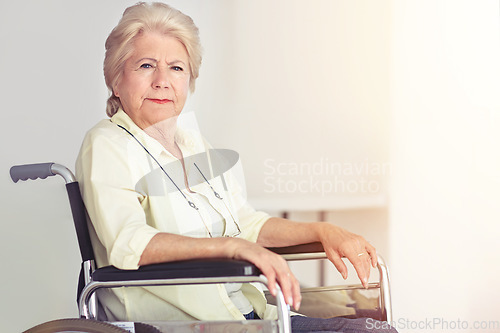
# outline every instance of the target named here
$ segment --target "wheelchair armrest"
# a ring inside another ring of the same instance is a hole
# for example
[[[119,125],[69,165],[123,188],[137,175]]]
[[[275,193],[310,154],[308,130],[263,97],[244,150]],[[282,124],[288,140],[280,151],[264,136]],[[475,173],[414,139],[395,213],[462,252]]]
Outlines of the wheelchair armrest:
[[[92,280],[101,282],[116,281],[151,280],[181,279],[190,278],[232,277],[237,276],[258,276],[262,273],[256,266],[246,261],[241,261],[226,259],[209,259],[205,260],[191,260],[154,264],[143,266],[136,270],[122,270],[112,266],[108,266],[97,269],[92,275]]]
[[[283,255],[297,254],[306,253],[320,253],[324,252],[324,250],[323,245],[319,242],[312,242],[314,243],[309,243],[291,246],[284,247],[280,247],[268,248],[270,250],[278,254]]]
[[[136,270],[121,270],[112,266],[108,266],[95,270],[89,283],[85,285],[78,300],[80,317],[90,319],[96,318],[91,308],[90,303],[92,294],[100,288],[133,287],[177,285],[228,283],[240,283],[255,282],[267,285],[268,281],[256,266],[246,261],[240,261],[229,259],[208,259],[206,260],[193,260],[164,263],[143,266]],[[280,332],[290,332],[290,312],[280,288],[277,285],[278,293],[278,327]]]

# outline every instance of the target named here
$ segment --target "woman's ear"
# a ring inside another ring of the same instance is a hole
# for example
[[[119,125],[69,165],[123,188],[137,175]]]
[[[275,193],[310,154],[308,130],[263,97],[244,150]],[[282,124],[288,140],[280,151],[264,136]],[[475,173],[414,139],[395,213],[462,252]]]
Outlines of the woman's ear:
[[[118,89],[120,78],[116,78],[115,83],[114,82],[112,92],[114,96],[119,98],[119,89]]]

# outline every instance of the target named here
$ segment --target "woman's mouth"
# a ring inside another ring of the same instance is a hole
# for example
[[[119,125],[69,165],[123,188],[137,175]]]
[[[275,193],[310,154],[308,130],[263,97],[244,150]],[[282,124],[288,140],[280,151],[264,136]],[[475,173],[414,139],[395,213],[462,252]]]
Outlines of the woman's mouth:
[[[167,99],[148,99],[151,101],[158,104],[165,104],[169,102],[171,102],[171,100]]]

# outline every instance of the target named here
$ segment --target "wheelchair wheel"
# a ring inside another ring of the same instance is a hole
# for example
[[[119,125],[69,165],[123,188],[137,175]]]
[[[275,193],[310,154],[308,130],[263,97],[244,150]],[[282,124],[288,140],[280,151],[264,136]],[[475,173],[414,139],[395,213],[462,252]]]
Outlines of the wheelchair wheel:
[[[162,333],[161,331],[154,327],[150,325],[142,323],[136,322],[134,323],[135,329],[135,333]]]
[[[60,320],[55,320],[38,325],[24,332],[25,333],[62,333],[66,332],[77,333],[128,333],[128,331],[110,324],[103,322],[93,320],[85,319],[58,319]]]

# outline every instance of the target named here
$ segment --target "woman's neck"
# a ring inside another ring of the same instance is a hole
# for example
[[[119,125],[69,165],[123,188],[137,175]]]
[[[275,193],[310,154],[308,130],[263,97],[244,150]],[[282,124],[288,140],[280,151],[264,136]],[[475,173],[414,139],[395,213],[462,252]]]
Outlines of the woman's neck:
[[[155,124],[143,129],[145,133],[155,139],[159,142],[170,152],[175,156],[180,159],[178,155],[179,155],[180,151],[175,141],[175,135],[177,128],[177,116],[168,118]]]

